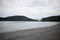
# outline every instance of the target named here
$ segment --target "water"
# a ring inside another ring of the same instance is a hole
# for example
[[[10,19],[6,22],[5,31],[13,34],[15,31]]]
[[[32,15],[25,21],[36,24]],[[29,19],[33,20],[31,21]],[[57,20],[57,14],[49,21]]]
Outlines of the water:
[[[0,33],[3,32],[7,32],[19,30],[31,29],[36,28],[41,28],[53,26],[59,23],[57,22],[31,22],[25,21],[27,22],[21,21],[1,21],[0,24]]]

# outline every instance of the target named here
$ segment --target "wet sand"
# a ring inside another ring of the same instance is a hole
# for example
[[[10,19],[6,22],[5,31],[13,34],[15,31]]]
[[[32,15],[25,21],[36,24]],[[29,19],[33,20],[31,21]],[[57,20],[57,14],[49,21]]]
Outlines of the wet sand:
[[[32,29],[26,30],[20,30],[12,32],[0,33],[0,40],[60,40],[60,24],[57,24],[57,25],[49,27],[41,28]]]

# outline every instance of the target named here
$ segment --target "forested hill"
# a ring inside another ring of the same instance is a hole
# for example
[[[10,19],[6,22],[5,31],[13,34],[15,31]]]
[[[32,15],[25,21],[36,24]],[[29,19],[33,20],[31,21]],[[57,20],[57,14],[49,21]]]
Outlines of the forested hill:
[[[39,20],[32,19],[25,16],[11,16],[7,17],[4,17],[6,18],[0,17],[0,21],[37,21]]]
[[[52,16],[44,18],[43,17],[41,21],[49,21],[60,22],[60,15],[56,16]]]

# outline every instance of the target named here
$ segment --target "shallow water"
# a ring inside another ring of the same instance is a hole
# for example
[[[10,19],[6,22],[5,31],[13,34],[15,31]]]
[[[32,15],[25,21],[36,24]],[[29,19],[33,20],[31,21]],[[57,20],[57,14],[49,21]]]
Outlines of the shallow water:
[[[37,28],[41,28],[53,26],[58,24],[58,22],[31,22],[25,21],[27,22],[23,21],[1,21],[0,24],[0,33],[3,32],[7,32],[19,30],[30,29]]]

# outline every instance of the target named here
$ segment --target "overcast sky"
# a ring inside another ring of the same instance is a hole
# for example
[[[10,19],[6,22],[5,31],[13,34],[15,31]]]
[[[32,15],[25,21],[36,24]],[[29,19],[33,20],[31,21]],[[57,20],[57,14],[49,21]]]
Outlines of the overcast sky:
[[[22,15],[35,19],[40,19],[40,18],[54,15],[60,15],[60,0],[0,0],[0,17],[3,17],[15,15]]]

